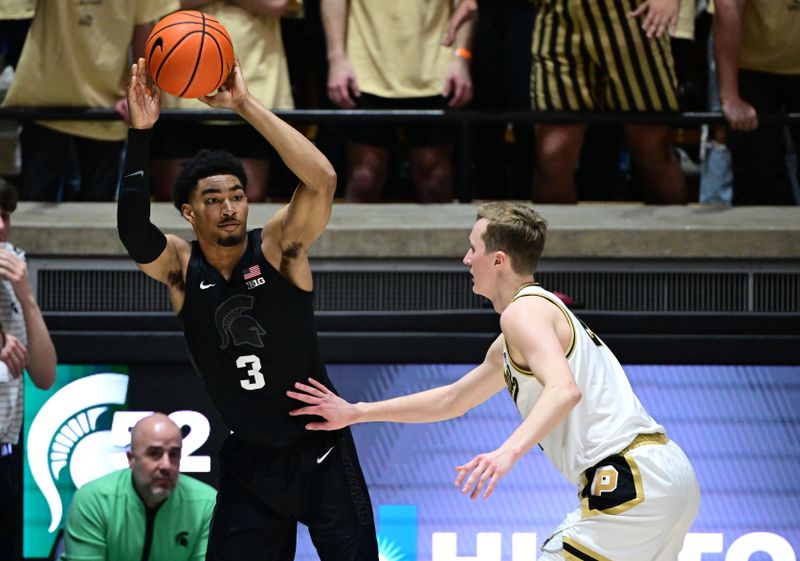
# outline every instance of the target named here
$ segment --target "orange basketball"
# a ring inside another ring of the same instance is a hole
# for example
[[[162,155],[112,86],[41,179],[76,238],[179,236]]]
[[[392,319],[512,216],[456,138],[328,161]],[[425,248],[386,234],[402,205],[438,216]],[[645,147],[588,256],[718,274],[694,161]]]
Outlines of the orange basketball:
[[[210,94],[226,80],[234,65],[234,53],[232,41],[227,31],[217,19],[202,12],[193,10],[174,12],[158,22],[148,37],[145,48],[147,70],[154,81],[162,90],[177,96],[187,98],[195,98]]]

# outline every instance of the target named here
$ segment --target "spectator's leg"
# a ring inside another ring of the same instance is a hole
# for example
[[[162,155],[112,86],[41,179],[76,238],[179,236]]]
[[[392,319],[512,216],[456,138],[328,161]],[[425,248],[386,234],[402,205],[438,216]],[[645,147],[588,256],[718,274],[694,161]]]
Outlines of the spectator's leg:
[[[649,204],[686,204],[688,200],[687,186],[674,151],[672,144],[670,127],[662,125],[650,125],[632,124],[624,126],[626,143],[643,182],[645,202]]]
[[[77,200],[84,201],[114,201],[120,177],[124,141],[102,141],[76,137],[75,141],[78,157],[81,181],[81,188]]]
[[[708,128],[708,137],[705,141],[701,166],[701,174],[699,196],[699,202],[705,204],[725,204],[730,205],[732,201],[732,192],[733,176],[731,162],[731,156],[726,143],[725,126],[718,124],[710,124]],[[707,89],[708,110],[717,112],[721,111],[716,63],[714,55],[713,33],[709,33],[706,53],[708,82]]]
[[[55,202],[64,179],[67,166],[66,160],[72,152],[71,147],[72,137],[63,133],[30,122],[23,125],[20,137],[20,143],[22,166],[22,173],[20,195],[20,200],[29,201],[36,201]]]
[[[553,204],[571,204],[577,202],[575,176],[576,168],[586,130],[586,125],[563,125],[541,124],[536,126],[536,166],[534,184],[534,199],[536,203]]]
[[[785,152],[782,127],[778,124],[760,123],[755,131],[739,131],[728,129],[727,134],[728,146],[731,153],[734,178],[734,186],[733,201],[734,205],[758,205],[793,204],[793,198],[786,175]],[[759,115],[781,112],[782,105],[778,97],[770,94],[770,75],[740,69],[739,76],[740,96],[753,106]]]
[[[350,202],[379,202],[386,178],[388,164],[388,149],[380,147],[357,144],[348,144],[348,183],[346,199]]]
[[[15,20],[0,20],[0,37],[4,37],[4,64],[16,68],[32,19],[17,19]]]
[[[172,190],[176,179],[181,170],[181,159],[155,159],[152,164],[151,187],[151,193],[155,201],[168,202],[172,202]]]
[[[786,156],[786,166],[795,204],[800,205],[800,148],[798,148],[798,141],[800,141],[800,127],[790,127],[786,126],[784,130],[788,148]]]
[[[242,163],[247,175],[248,182],[246,190],[247,197],[250,202],[264,202],[266,199],[270,166],[270,161],[261,159],[251,158],[242,158]]]
[[[415,148],[410,151],[410,159],[412,180],[420,202],[431,203],[451,202],[453,198],[453,192],[452,147],[437,147],[435,148]]]
[[[527,0],[506,0],[502,7],[504,30],[502,37],[502,57],[500,61],[503,67],[504,85],[506,108],[510,110],[527,111],[530,107],[530,76],[532,64],[532,52],[530,48],[524,50],[521,46],[530,44],[532,39],[534,16],[534,4]],[[533,180],[533,162],[530,156],[534,149],[534,130],[528,123],[513,123],[513,140],[508,147],[510,151],[509,155],[511,198],[518,199],[530,199],[532,194]],[[505,134],[507,142],[509,132]]]
[[[792,185],[796,204],[800,205],[800,124],[795,123],[791,125],[787,125],[788,133],[790,137],[793,151],[787,158],[787,166],[794,175]],[[791,113],[796,113],[800,112],[800,75],[793,75],[789,76],[784,76],[785,84],[781,87],[781,91],[785,92],[784,101],[785,111]]]
[[[21,505],[21,492],[20,488],[22,477],[20,470],[19,447],[15,447],[13,454],[0,457],[0,498],[0,527],[2,531],[3,539],[0,539],[0,559],[11,561],[19,561],[21,557],[22,512]]]

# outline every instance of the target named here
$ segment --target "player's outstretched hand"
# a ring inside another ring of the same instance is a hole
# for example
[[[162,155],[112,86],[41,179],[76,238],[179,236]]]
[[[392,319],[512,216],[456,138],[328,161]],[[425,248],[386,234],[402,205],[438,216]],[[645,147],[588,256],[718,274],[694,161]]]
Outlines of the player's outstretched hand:
[[[210,106],[217,108],[229,108],[235,110],[248,95],[248,90],[238,58],[236,58],[233,69],[224,83],[219,87],[214,95],[203,96],[197,99]]]
[[[499,479],[511,470],[517,458],[510,450],[505,450],[501,448],[492,452],[478,455],[468,462],[456,468],[458,475],[455,481],[455,487],[461,487],[462,494],[469,494],[471,499],[477,499],[482,490],[484,500],[489,497],[498,483]]]
[[[130,79],[127,90],[127,109],[132,127],[138,129],[148,129],[153,127],[160,114],[160,89],[154,84],[148,84],[145,59],[140,57],[137,62],[132,65]]]
[[[314,415],[324,418],[325,422],[311,422],[306,425],[307,430],[324,430],[329,431],[339,429],[349,425],[355,421],[357,414],[356,407],[335,394],[320,382],[312,378],[308,378],[309,385],[297,381],[294,386],[297,391],[287,390],[287,396],[309,405],[288,412],[291,416]]]

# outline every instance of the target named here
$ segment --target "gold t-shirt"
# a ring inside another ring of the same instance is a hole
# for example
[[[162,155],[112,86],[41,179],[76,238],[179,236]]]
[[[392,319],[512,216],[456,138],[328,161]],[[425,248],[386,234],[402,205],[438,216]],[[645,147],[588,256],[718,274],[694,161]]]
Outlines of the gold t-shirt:
[[[253,14],[241,7],[227,0],[217,0],[201,7],[202,11],[218,19],[227,30],[231,37],[235,54],[239,59],[242,70],[249,92],[269,108],[286,109],[293,109],[294,105],[280,25],[280,18]],[[165,108],[197,109],[209,109],[208,106],[197,100],[180,98],[164,93],[161,101]]]
[[[129,72],[128,53],[135,25],[150,23],[179,7],[177,0],[105,0],[89,2],[79,2],[63,0],[42,0],[38,4],[37,10],[21,54],[14,79],[4,102],[5,107],[57,106],[110,108],[125,95],[125,82]],[[127,133],[127,124],[121,121],[42,121],[38,124],[69,134],[100,140],[116,141],[123,140]]]
[[[32,18],[35,12],[36,4],[36,0],[0,0],[0,20],[11,20],[28,19]]]
[[[445,74],[453,56],[451,48],[442,46],[441,42],[445,36],[451,9],[451,2],[440,0],[408,0],[396,1],[350,0],[347,26],[346,51],[362,92],[389,98],[410,98],[440,95],[443,91]]]
[[[696,5],[696,0],[680,0],[678,16],[678,20],[674,37],[681,39],[694,40]]]
[[[742,27],[740,58],[740,68],[778,74],[800,74],[800,0],[746,0],[741,18]]]

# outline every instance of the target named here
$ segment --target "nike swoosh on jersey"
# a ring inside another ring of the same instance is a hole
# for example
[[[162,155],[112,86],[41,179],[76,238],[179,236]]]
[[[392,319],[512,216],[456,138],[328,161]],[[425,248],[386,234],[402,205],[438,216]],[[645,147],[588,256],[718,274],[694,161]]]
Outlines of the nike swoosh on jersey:
[[[215,286],[216,283],[205,284],[204,281],[201,281],[200,285],[199,285],[201,290],[204,290],[212,287]]]
[[[321,464],[333,450],[334,446],[331,446],[331,448],[321,456],[316,459],[317,464]]]
[[[144,172],[143,170],[139,170],[137,171],[132,173],[125,176],[126,178],[129,177],[142,176],[143,178]]]

